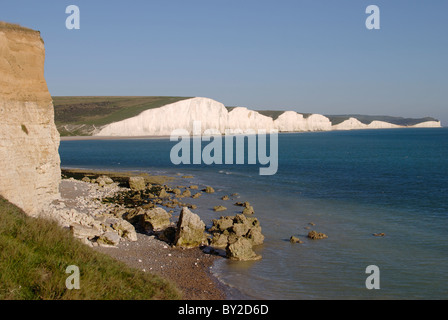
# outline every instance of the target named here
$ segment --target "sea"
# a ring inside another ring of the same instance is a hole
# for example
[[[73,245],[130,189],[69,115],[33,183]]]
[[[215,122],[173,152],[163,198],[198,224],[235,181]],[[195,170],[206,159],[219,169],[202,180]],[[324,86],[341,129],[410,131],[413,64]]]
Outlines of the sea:
[[[265,243],[254,250],[263,257],[260,261],[242,262],[221,259],[210,269],[218,280],[239,293],[232,298],[280,300],[373,299],[448,299],[448,128],[365,130],[297,133],[282,133],[278,135],[278,171],[273,175],[259,175],[260,164],[207,165],[189,164],[173,165],[170,156],[171,150],[178,142],[165,139],[91,140],[60,142],[61,167],[143,172],[179,176],[190,175],[194,178],[181,178],[177,184],[211,186],[217,191],[191,201],[199,205],[196,211],[208,226],[221,215],[233,215],[241,212],[241,208],[232,204],[237,201],[249,201],[255,210],[255,216],[260,221],[265,239]],[[325,233],[329,238],[320,240],[307,239],[309,230]],[[229,210],[217,213],[211,209],[216,205],[225,205]],[[289,243],[290,236],[299,237],[304,243]],[[221,200],[221,196],[239,193],[228,201]]]

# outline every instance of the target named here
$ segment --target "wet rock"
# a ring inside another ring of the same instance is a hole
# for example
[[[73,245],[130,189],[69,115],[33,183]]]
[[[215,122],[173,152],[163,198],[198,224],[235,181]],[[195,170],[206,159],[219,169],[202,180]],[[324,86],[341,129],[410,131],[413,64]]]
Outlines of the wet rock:
[[[293,236],[290,237],[290,242],[293,243],[300,243],[300,244],[304,242],[302,241],[297,237]]]
[[[217,212],[223,211],[226,211],[227,209],[226,207],[219,205],[220,206],[216,206],[212,209]]]
[[[177,226],[175,241],[174,242],[176,246],[184,248],[191,248],[198,247],[206,243],[205,225],[198,215],[190,211],[187,207],[183,207],[179,219]]]
[[[312,239],[313,240],[317,240],[329,238],[328,237],[326,234],[317,232],[313,230],[308,233],[308,238]]]
[[[214,193],[215,191],[212,187],[208,186],[206,188],[202,190],[203,192],[210,193]]]

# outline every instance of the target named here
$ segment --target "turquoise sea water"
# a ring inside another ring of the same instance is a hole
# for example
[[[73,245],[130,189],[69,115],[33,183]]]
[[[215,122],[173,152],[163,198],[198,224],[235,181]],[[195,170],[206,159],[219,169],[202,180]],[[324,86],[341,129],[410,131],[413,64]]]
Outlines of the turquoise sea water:
[[[197,212],[207,224],[218,215],[210,209],[215,205],[222,204],[230,208],[224,215],[234,215],[239,208],[219,199],[223,195],[237,192],[241,195],[238,201],[249,201],[253,205],[266,237],[264,245],[257,249],[264,259],[254,262],[233,262],[224,260],[213,267],[215,275],[224,282],[236,288],[249,297],[269,299],[448,299],[448,129],[403,129],[279,134],[279,166],[277,174],[270,176],[258,175],[259,165],[171,165],[170,150],[175,143],[165,139],[108,140],[102,141],[62,141],[60,149],[62,167],[134,170],[161,173],[178,173],[195,175],[191,183],[214,186],[218,193],[196,200],[200,206]],[[369,275],[364,272],[370,264],[380,268],[380,290],[368,290],[364,284]],[[307,240],[308,227],[328,235],[328,239],[317,241]],[[303,239],[304,244],[289,244],[291,234]],[[386,237],[373,237],[372,233],[385,233]]]

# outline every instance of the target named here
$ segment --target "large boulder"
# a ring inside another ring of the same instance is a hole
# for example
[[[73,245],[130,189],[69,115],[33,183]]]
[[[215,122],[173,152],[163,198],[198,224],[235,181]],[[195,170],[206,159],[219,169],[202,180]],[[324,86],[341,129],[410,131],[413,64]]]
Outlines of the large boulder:
[[[257,260],[261,259],[261,256],[256,254],[252,249],[252,245],[250,241],[244,238],[239,238],[237,241],[227,246],[226,250],[226,254],[229,259],[242,261]]]
[[[146,231],[161,231],[165,229],[171,225],[170,219],[172,215],[162,208],[158,207],[152,209],[146,210],[144,214],[141,222],[143,227]]]
[[[144,178],[145,177],[135,176],[129,178],[129,186],[132,190],[137,191],[145,190],[146,188],[146,182]]]
[[[206,240],[205,229],[205,225],[198,215],[190,211],[187,207],[183,207],[181,212],[177,226],[176,234],[174,244],[179,247],[186,248],[191,248],[198,247],[205,244]]]

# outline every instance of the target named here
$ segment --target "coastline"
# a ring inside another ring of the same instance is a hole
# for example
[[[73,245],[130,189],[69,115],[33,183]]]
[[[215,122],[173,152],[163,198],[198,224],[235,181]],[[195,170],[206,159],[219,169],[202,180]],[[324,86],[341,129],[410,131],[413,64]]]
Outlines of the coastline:
[[[187,249],[176,248],[163,241],[158,239],[155,235],[139,233],[137,231],[137,241],[121,241],[117,246],[94,246],[93,249],[122,262],[131,267],[144,272],[150,272],[161,276],[174,283],[182,293],[184,300],[217,300],[250,299],[235,288],[228,286],[212,273],[215,262],[226,260],[222,256],[206,253],[201,248]],[[65,208],[82,208],[81,204],[86,202],[86,199],[98,197],[98,192],[92,192],[92,188],[98,189],[96,184],[80,181],[81,177],[91,175],[108,175],[118,184],[122,184],[129,176],[143,175],[137,172],[87,169],[62,168],[63,178],[61,182],[61,198],[59,203],[63,202]],[[183,180],[181,176],[152,176],[148,174],[143,174],[152,183],[163,184],[174,184]],[[105,191],[111,197],[116,191]]]

